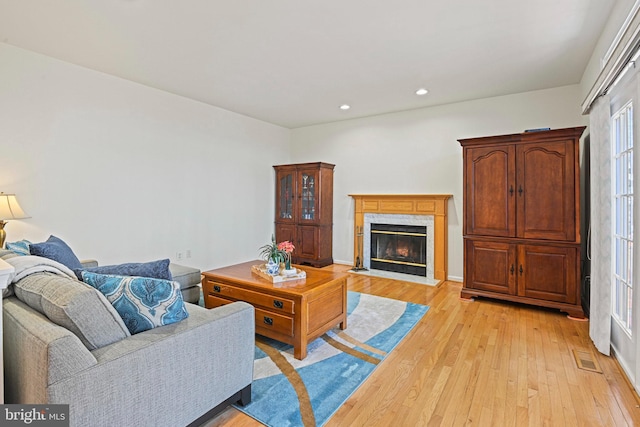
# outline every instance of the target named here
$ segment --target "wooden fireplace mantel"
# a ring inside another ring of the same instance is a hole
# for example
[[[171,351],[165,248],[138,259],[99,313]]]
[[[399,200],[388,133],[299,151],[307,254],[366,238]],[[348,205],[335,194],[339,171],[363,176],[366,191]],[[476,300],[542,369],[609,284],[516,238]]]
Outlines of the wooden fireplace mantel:
[[[447,279],[447,232],[448,228],[447,213],[448,199],[453,196],[450,194],[349,194],[355,200],[354,243],[354,261],[358,255],[358,239],[357,230],[364,228],[364,213],[398,214],[411,215],[434,215],[434,278],[440,282]]]

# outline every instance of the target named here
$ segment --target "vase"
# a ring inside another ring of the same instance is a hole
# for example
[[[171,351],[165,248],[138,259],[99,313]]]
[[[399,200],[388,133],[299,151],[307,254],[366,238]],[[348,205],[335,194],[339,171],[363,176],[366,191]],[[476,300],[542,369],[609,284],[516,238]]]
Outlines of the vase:
[[[298,270],[297,269],[292,267],[291,269],[284,269],[281,273],[285,276],[293,276],[298,274]]]
[[[297,269],[291,266],[291,262],[290,259],[287,259],[284,264],[283,274],[286,276],[292,276],[296,274],[297,274]]]
[[[270,258],[266,264],[267,273],[273,276],[278,275],[280,268],[280,263],[271,259]]]

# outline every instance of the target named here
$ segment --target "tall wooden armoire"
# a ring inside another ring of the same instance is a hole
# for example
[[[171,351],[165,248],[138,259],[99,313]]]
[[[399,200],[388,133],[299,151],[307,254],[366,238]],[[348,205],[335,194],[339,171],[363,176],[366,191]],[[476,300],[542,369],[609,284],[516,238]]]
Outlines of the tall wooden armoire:
[[[584,318],[580,295],[580,194],[579,139],[586,127],[572,128],[458,140],[463,148],[464,180],[464,284],[460,297],[467,299],[477,296],[488,297],[559,309],[574,317]]]

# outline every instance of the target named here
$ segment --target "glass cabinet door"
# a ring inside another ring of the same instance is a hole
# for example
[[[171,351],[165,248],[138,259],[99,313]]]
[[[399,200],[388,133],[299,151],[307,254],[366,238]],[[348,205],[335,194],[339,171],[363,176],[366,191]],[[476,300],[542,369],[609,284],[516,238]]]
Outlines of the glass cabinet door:
[[[294,208],[294,172],[284,172],[278,174],[278,187],[277,214],[279,219],[289,219],[293,220],[294,214],[293,210]]]
[[[306,221],[312,221],[316,220],[317,194],[317,171],[300,171],[299,173],[300,197],[300,219]]]

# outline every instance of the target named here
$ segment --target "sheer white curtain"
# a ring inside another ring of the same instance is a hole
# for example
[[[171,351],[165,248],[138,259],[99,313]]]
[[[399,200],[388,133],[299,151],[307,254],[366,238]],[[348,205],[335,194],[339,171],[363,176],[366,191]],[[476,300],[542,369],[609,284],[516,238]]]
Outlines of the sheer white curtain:
[[[611,322],[611,185],[610,109],[610,99],[609,95],[603,95],[592,105],[590,113],[590,121],[591,175],[590,179],[591,189],[591,279],[590,315],[590,336],[598,350],[606,355],[610,355]]]

